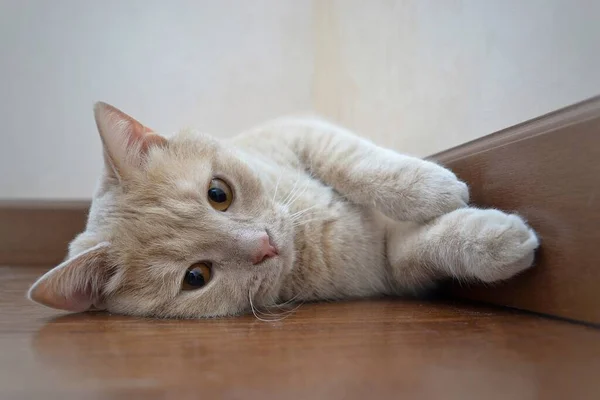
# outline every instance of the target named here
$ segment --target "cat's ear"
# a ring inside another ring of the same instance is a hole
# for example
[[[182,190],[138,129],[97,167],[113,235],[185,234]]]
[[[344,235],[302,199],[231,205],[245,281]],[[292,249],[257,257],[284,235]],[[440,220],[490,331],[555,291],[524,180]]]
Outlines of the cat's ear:
[[[110,275],[105,263],[107,249],[109,245],[106,241],[65,261],[45,274],[30,288],[28,296],[31,300],[49,307],[75,312],[87,311],[94,306],[101,308],[101,290],[108,280]]]
[[[127,175],[131,171],[141,167],[145,155],[152,146],[165,146],[167,142],[165,138],[161,137],[139,122],[111,105],[101,102],[97,102],[94,107],[95,120],[104,146],[106,167],[109,172],[113,172],[117,177],[121,178]]]

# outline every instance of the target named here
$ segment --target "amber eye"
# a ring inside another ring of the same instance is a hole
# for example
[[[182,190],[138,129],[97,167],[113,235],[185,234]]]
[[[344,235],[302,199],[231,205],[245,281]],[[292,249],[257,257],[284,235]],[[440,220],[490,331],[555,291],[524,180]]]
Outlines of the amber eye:
[[[195,263],[187,270],[182,283],[182,290],[195,290],[201,288],[209,282],[211,278],[211,268],[209,263]]]
[[[211,180],[210,186],[207,193],[209,202],[214,209],[218,211],[226,211],[232,203],[233,199],[233,194],[232,190],[229,185],[222,180],[217,178]]]

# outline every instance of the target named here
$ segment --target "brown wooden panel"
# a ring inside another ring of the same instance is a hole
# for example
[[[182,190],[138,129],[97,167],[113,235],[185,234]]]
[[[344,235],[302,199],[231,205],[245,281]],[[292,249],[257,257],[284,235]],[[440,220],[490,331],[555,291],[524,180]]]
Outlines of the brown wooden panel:
[[[450,168],[471,185],[473,204],[484,207],[493,207],[519,213],[527,219],[540,235],[542,243],[535,268],[514,279],[494,287],[475,286],[466,288],[455,286],[451,291],[457,296],[593,323],[600,323],[600,196],[600,97],[590,100],[450,150],[432,157]]]
[[[23,265],[48,265],[60,263],[66,254],[68,243],[73,239],[75,235],[84,229],[89,203],[88,201],[75,202],[65,202],[43,201],[38,202],[26,201],[2,201],[0,205],[0,264]]]

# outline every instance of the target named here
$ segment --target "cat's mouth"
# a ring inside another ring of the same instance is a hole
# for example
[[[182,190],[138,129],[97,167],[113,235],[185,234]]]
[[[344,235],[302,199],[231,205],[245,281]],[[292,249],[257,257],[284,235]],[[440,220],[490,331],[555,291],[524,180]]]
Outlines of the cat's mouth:
[[[269,231],[270,230],[266,229],[269,241],[269,245],[273,251],[274,252],[274,256],[276,256],[279,254],[279,250],[278,247],[274,241],[272,235]]]

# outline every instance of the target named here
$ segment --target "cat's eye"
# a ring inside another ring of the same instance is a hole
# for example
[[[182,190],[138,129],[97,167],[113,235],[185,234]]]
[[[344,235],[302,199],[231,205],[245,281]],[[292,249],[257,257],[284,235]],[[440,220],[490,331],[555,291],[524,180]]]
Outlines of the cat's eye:
[[[214,177],[211,181],[207,194],[210,205],[216,210],[222,212],[227,210],[231,204],[233,200],[233,192],[231,188],[227,183],[220,179]]]
[[[197,263],[188,268],[184,277],[182,284],[182,290],[195,290],[203,287],[210,281],[211,277],[211,267],[209,263],[201,262],[203,263]]]

